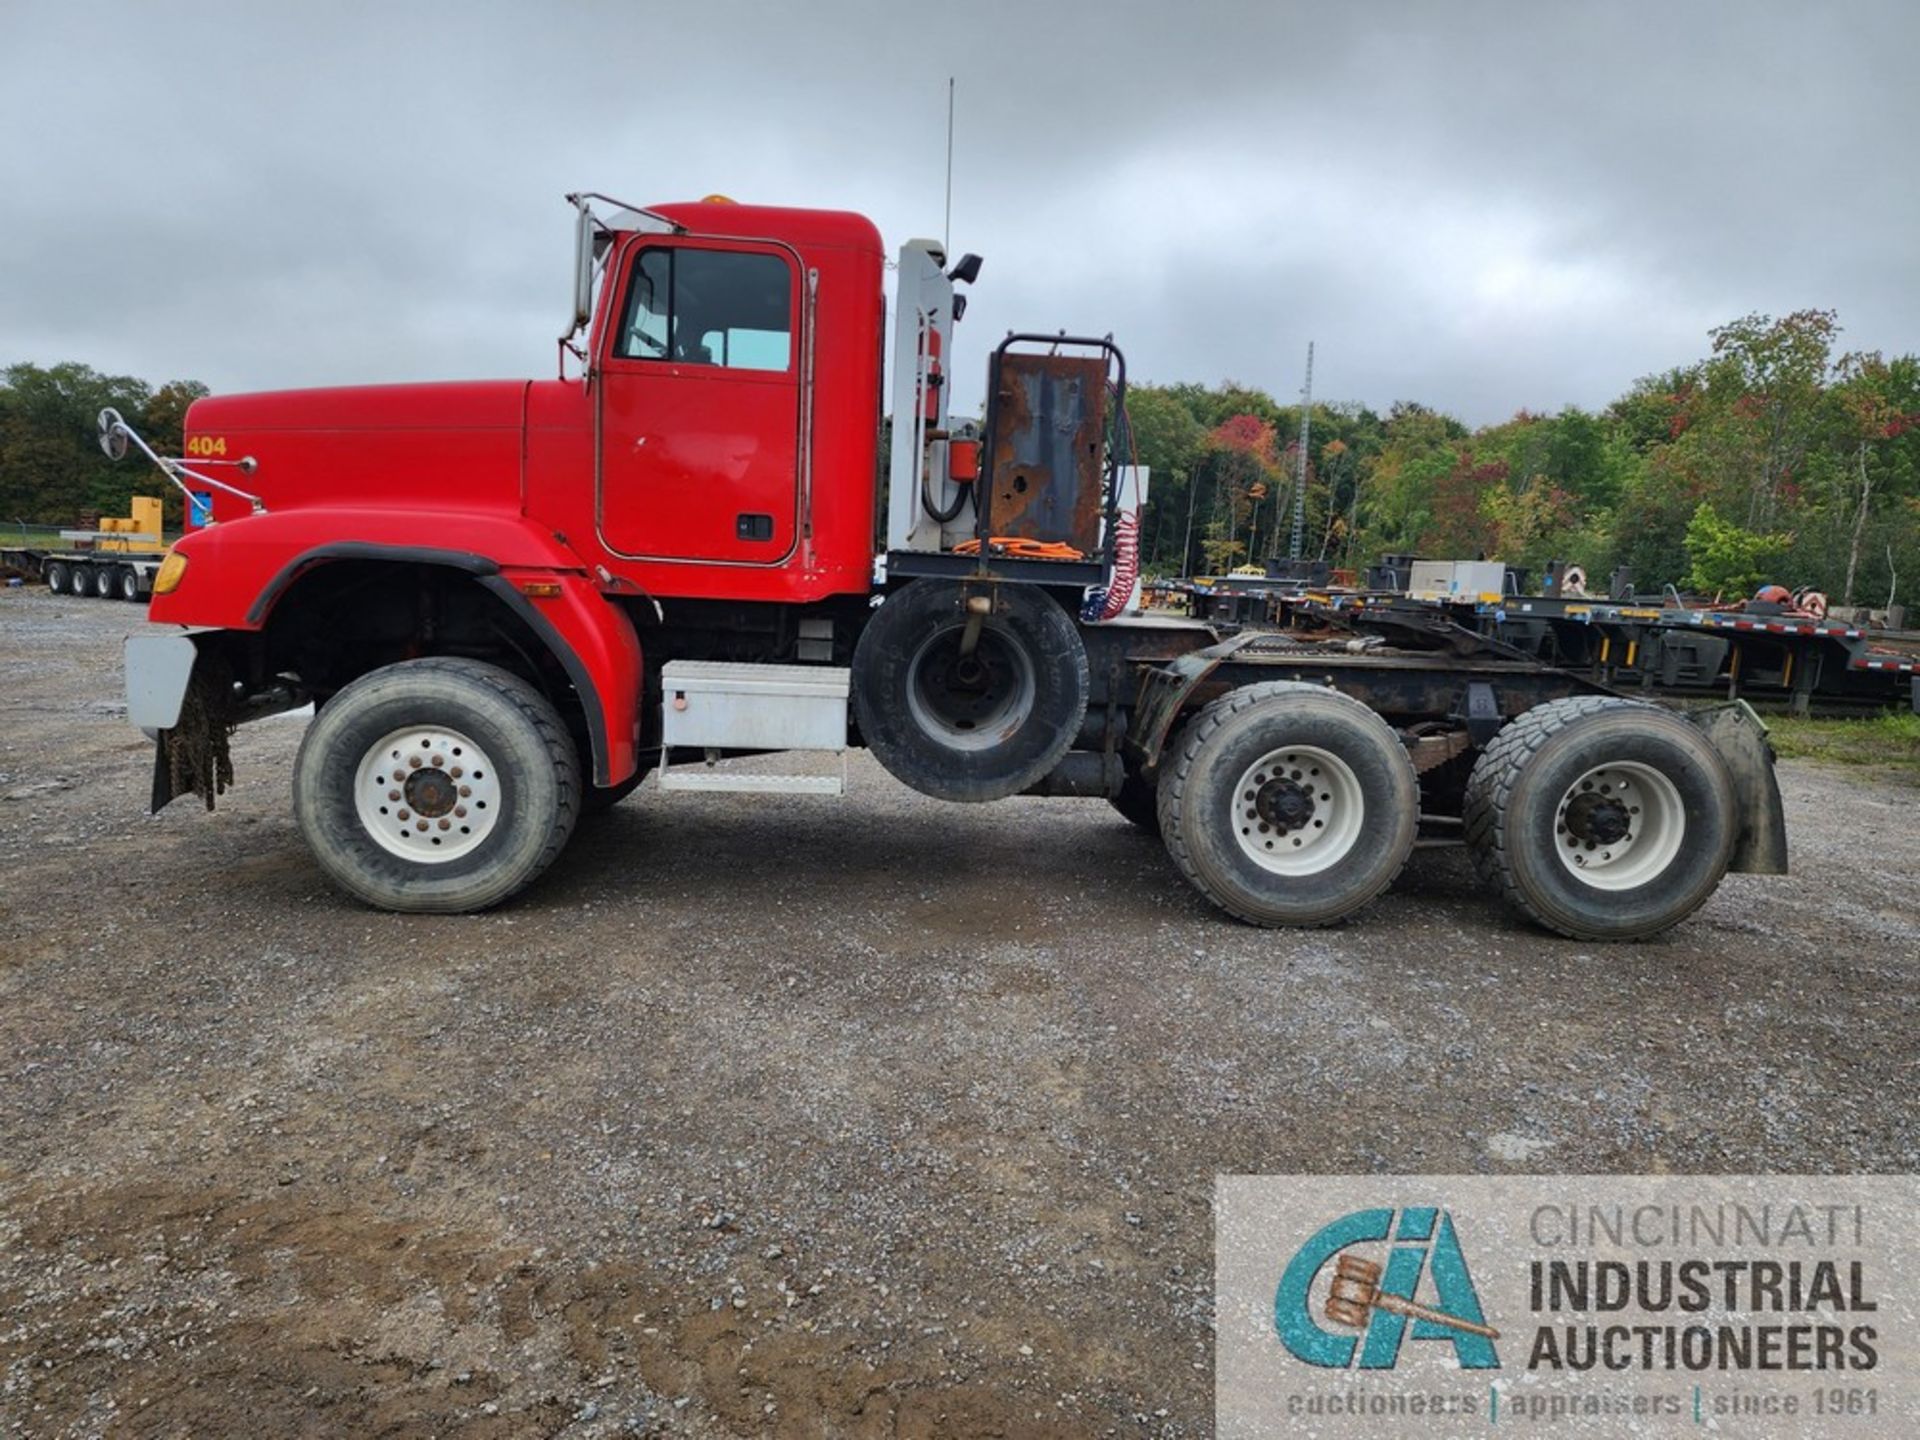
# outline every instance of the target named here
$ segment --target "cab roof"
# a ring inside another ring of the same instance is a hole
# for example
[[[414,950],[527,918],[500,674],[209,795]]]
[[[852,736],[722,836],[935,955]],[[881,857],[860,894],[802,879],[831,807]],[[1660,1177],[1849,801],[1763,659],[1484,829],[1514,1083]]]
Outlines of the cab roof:
[[[649,212],[664,218],[693,234],[742,239],[777,239],[799,247],[829,247],[883,254],[883,242],[877,227],[865,216],[848,211],[738,204],[724,199],[710,198],[651,206]]]

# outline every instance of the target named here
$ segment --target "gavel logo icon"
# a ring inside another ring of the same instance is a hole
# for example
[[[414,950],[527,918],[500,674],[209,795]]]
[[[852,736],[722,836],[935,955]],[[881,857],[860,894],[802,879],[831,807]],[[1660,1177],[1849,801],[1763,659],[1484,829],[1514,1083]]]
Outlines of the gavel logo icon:
[[[1354,1256],[1344,1254],[1337,1257],[1334,1278],[1324,1307],[1327,1318],[1342,1325],[1362,1327],[1367,1324],[1370,1311],[1377,1308],[1418,1320],[1422,1320],[1493,1339],[1500,1338],[1499,1332],[1492,1327],[1442,1312],[1381,1290],[1382,1267],[1378,1263]]]

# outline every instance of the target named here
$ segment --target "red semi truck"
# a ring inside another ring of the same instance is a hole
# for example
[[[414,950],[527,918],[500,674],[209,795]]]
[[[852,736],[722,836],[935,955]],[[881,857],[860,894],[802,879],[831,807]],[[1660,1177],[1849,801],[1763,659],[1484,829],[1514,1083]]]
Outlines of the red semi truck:
[[[873,224],[854,213],[699,202],[643,208],[578,194],[573,308],[556,379],[275,392],[204,398],[189,412],[183,457],[158,457],[110,411],[101,420],[110,454],[137,445],[192,497],[199,524],[172,549],[155,584],[148,629],[126,648],[130,716],[157,740],[153,805],[225,787],[231,727],[277,709],[316,704],[291,777],[292,810],[319,863],[348,892],[386,909],[455,912],[495,905],[530,884],[566,845],[582,812],[618,801],[654,770],[665,789],[835,789],[831,775],[750,775],[714,763],[731,755],[865,746],[906,785],[951,802],[1024,794],[1100,797],[1163,838],[1179,870],[1220,909],[1256,925],[1323,925],[1350,915],[1392,883],[1418,840],[1466,843],[1494,888],[1534,921],[1583,939],[1654,935],[1697,909],[1729,868],[1784,873],[1785,838],[1764,730],[1742,705],[1681,715],[1459,634],[1308,641],[1122,612],[1140,477],[1131,460],[1124,357],[1109,338],[1009,334],[989,354],[985,414],[977,430],[951,422],[945,370],[979,260],[918,239],[897,251],[889,407],[887,257]]]

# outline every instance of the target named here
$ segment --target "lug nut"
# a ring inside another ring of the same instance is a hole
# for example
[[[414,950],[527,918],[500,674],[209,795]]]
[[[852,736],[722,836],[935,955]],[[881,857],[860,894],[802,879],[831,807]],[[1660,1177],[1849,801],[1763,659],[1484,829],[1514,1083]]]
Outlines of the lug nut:
[[[389,791],[387,797],[390,801],[398,801],[403,798],[401,790],[395,789]]]
[[[438,820],[438,828],[444,831],[451,828],[451,821],[445,818]]]
[[[407,763],[410,768],[417,769],[421,767],[423,762],[419,756],[409,756]]]
[[[463,785],[459,787],[459,794],[463,797],[467,797],[471,796],[471,787]]]
[[[442,756],[435,754],[431,760],[431,764],[436,768],[443,768],[446,762]]]
[[[412,818],[410,811],[403,809],[399,811],[398,818],[404,822]]]
[[[452,778],[457,779],[461,778],[463,774],[462,768],[458,766],[454,766],[450,771]]]
[[[416,829],[421,832],[427,831],[429,827],[428,822],[424,819],[416,821]]]
[[[464,818],[467,814],[466,807],[457,805],[455,806],[454,815],[458,818]]]

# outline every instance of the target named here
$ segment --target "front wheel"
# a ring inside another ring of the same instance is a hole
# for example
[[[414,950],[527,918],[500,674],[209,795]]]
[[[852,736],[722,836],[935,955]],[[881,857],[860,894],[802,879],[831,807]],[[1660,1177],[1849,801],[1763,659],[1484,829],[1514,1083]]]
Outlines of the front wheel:
[[[1656,706],[1612,697],[1577,697],[1536,706],[1502,730],[1477,761],[1466,790],[1464,817],[1469,850],[1480,875],[1517,911],[1549,929],[1582,940],[1648,939],[1678,923],[1704,904],[1726,872],[1736,837],[1737,819],[1730,773],[1712,742],[1685,718]]]
[[[297,822],[321,866],[342,887],[373,906],[396,911],[454,913],[479,910],[503,901],[531,882],[555,859],[573,829],[580,809],[581,781],[574,747],[554,706],[525,681],[496,666],[468,659],[435,657],[387,666],[359,678],[328,700],[307,730],[295,764],[293,803]]]
[[[1176,864],[1192,884],[1219,907],[1250,923],[1268,926],[1330,925],[1362,907],[1391,885],[1411,853],[1418,824],[1418,783],[1406,750],[1388,724],[1360,702],[1328,688],[1290,682],[1270,682],[1237,689],[1204,709],[1182,730],[1177,753],[1163,764],[1157,793],[1161,833]]]

